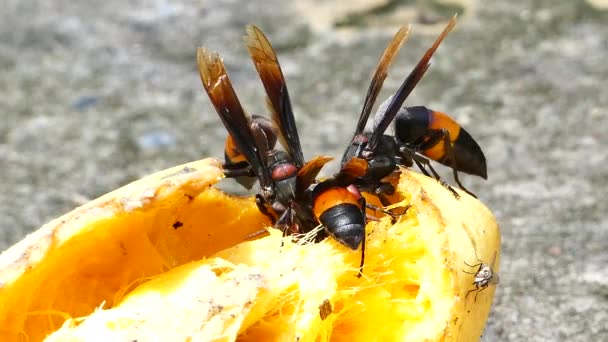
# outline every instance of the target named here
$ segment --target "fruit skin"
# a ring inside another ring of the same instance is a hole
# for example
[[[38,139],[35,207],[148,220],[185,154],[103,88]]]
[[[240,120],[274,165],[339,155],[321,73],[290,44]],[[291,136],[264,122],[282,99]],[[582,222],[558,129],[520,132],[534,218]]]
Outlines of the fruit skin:
[[[475,298],[475,294],[471,293],[467,298],[467,293],[474,288],[473,282],[474,276],[465,272],[477,272],[465,264],[473,265],[480,262],[491,263],[494,257],[493,271],[499,274],[501,236],[499,228],[491,211],[475,198],[459,190],[460,200],[455,199],[443,186],[436,182],[431,182],[423,175],[409,171],[402,174],[402,178],[399,184],[399,191],[411,193],[413,198],[420,198],[421,202],[429,205],[419,205],[420,211],[426,214],[430,220],[439,223],[437,233],[442,236],[444,247],[440,248],[438,257],[443,258],[443,265],[449,272],[454,283],[453,292],[454,300],[450,319],[442,337],[441,341],[476,341],[480,339],[486,321],[490,312],[496,286],[490,286]]]
[[[49,337],[50,341],[118,340],[127,339],[150,340],[254,340],[345,341],[349,340],[474,341],[479,339],[489,312],[495,289],[492,285],[477,296],[465,294],[472,288],[473,272],[465,263],[489,262],[500,247],[500,234],[493,216],[480,202],[462,192],[460,201],[436,181],[404,169],[397,189],[404,204],[412,207],[394,226],[387,217],[367,225],[367,255],[363,278],[356,278],[360,254],[329,238],[318,244],[295,244],[287,239],[282,247],[280,233],[272,229],[270,236],[243,243],[266,223],[251,199],[229,198],[210,186],[222,177],[216,161],[204,160],[187,165],[196,171],[177,173],[185,168],[180,166],[143,179],[100,198],[49,224],[0,256],[0,340],[39,340],[69,317],[62,329]],[[183,223],[183,227],[173,228],[176,219]],[[84,321],[76,318],[94,312]]]

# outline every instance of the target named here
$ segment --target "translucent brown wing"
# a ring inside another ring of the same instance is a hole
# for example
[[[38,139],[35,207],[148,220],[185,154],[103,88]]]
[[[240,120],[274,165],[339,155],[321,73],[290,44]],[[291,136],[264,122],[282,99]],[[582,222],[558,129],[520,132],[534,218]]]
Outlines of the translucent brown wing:
[[[355,157],[349,160],[341,169],[338,174],[334,177],[337,184],[339,184],[343,186],[347,186],[351,184],[358,178],[363,177],[367,173],[368,165],[367,161],[361,158]]]
[[[407,77],[389,103],[383,117],[379,122],[372,135],[368,146],[371,151],[375,151],[379,143],[382,136],[407,98],[423,76],[430,65],[430,60],[436,50],[447,35],[456,24],[456,14],[450,20],[431,48],[427,50],[427,51]]]
[[[250,121],[248,117],[245,113],[239,101],[223,64],[217,53],[208,51],[204,48],[197,48],[197,62],[202,83],[210,99],[228,132],[232,137],[239,151],[244,155],[254,171],[259,180],[262,187],[270,186],[272,182],[269,171],[265,166],[264,159],[259,146],[250,128]]]
[[[304,159],[298,134],[295,120],[285,80],[277,57],[270,43],[261,30],[251,24],[246,29],[247,33],[245,37],[246,44],[257,71],[264,86],[270,104],[273,119],[279,128],[279,138],[282,144],[293,159],[297,167],[300,168],[304,166]]]
[[[325,156],[316,156],[309,161],[298,171],[297,178],[297,188],[300,194],[304,191],[312,184],[316,181],[316,178],[324,165],[333,159],[333,157]]]
[[[410,27],[404,27],[402,26],[395,35],[385,50],[381,57],[369,87],[354,135],[361,134],[364,130],[373,106],[382,87],[383,83],[387,76],[387,71],[398,52],[409,36],[410,31]]]

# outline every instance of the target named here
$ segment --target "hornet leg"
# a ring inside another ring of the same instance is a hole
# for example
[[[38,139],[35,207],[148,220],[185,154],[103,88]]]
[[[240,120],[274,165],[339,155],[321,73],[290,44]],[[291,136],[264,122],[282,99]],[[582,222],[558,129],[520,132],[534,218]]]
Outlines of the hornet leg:
[[[365,225],[364,227],[364,234],[363,239],[361,245],[361,259],[360,263],[359,272],[357,276],[359,278],[362,276],[363,272],[364,263],[365,255],[365,242],[366,238]],[[364,223],[366,224],[367,222],[365,213],[365,209],[367,206],[365,198],[361,196],[359,199],[359,204],[360,204],[363,211]]]
[[[453,172],[453,176],[456,182],[461,189],[473,197],[477,199],[477,196],[464,187],[460,181],[458,175],[455,152],[453,147],[450,142],[450,134],[446,131],[444,138],[444,146],[445,152],[449,159],[451,163],[451,167]]]

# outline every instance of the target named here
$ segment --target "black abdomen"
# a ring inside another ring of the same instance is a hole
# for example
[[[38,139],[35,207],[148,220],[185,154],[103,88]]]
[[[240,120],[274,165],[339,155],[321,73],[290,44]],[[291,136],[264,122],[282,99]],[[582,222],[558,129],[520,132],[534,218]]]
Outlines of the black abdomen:
[[[457,139],[453,145],[456,162],[456,170],[479,176],[487,180],[487,170],[485,157],[480,147],[467,131],[461,128]]]
[[[365,214],[362,209],[356,205],[349,203],[341,203],[327,210],[318,218],[332,236],[341,243],[349,247],[354,250],[356,250],[365,237]]]

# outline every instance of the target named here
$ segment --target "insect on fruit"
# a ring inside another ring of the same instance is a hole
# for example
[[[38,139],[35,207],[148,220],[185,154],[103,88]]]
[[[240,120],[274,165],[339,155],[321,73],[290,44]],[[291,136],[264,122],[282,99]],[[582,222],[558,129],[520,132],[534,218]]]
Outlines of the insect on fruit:
[[[397,170],[399,165],[409,167],[415,162],[419,165],[430,165],[430,161],[418,153],[411,147],[399,142],[394,136],[384,134],[389,125],[400,111],[404,102],[424,75],[430,65],[430,59],[441,43],[457,22],[455,15],[448,23],[433,45],[423,56],[401,85],[394,96],[390,97],[376,113],[374,127],[372,132],[363,132],[370,114],[387,74],[388,69],[398,51],[409,35],[409,29],[401,28],[389,44],[382,56],[370,84],[360,116],[353,137],[342,158],[343,164],[354,157],[360,157],[366,160],[369,165],[367,174],[357,181],[357,186],[363,191],[369,192],[378,196],[384,205],[390,204],[385,196],[394,193],[394,186],[382,180]],[[455,196],[459,196],[452,188],[448,186]]]
[[[476,292],[475,297],[475,302],[479,293],[484,290],[490,285],[497,285],[499,282],[499,275],[493,270],[496,259],[497,254],[495,251],[491,264],[484,263],[480,261],[478,264],[472,265],[465,262],[467,266],[474,268],[478,267],[477,272],[470,272],[464,271],[465,273],[474,275],[474,280],[472,284],[476,287],[470,290],[469,290],[465,296],[465,300],[471,292]]]
[[[473,137],[452,118],[447,114],[421,106],[404,107],[397,113],[394,123],[394,134],[399,145],[407,147],[416,152],[421,154],[430,159],[452,168],[454,180],[462,190],[475,197],[473,193],[467,190],[459,180],[458,171],[479,176],[487,180],[486,159],[480,147]],[[427,165],[436,179],[441,179],[429,162]],[[415,160],[422,172],[429,176],[424,167]]]
[[[239,161],[241,168],[232,167],[226,175],[230,177],[246,177],[253,174],[260,183],[260,193],[256,195],[256,202],[260,211],[270,218],[273,223],[284,229],[298,229],[298,227],[314,225],[315,220],[298,207],[296,200],[297,194],[302,194],[314,180],[323,165],[330,159],[318,157],[305,165],[298,138],[294,119],[285,85],[283,77],[279,67],[270,63],[260,65],[256,63],[256,68],[261,69],[260,75],[268,92],[269,82],[277,82],[280,91],[268,95],[273,99],[277,99],[282,102],[270,102],[274,105],[280,106],[272,110],[273,120],[281,125],[277,131],[281,137],[289,126],[291,131],[287,151],[273,149],[277,138],[267,132],[275,133],[273,128],[268,129],[259,124],[260,120],[252,120],[244,111],[239,101],[223,64],[218,55],[200,47],[197,52],[197,61],[203,85],[230,136],[238,153],[228,155],[238,161],[238,154],[244,156],[243,160]],[[300,211],[299,215],[293,212]],[[264,123],[269,122],[265,118]]]
[[[355,250],[362,246],[361,269],[364,263],[365,213],[365,201],[356,188],[350,186],[354,180],[362,176],[367,170],[367,162],[355,157],[343,166],[337,175],[319,183],[315,182],[320,169],[332,158],[319,156],[305,163],[285,80],[275,53],[265,35],[256,26],[248,26],[245,38],[249,52],[266,91],[272,121],[279,127],[275,128],[267,119],[251,118],[246,114],[239,101],[223,64],[218,55],[203,48],[198,48],[197,61],[203,85],[230,136],[227,141],[226,164],[230,166],[226,175],[230,177],[256,177],[260,184],[260,193],[256,195],[256,202],[260,211],[268,217],[276,228],[282,229],[284,235],[305,234],[321,223],[325,226],[325,234],[320,234],[318,240],[330,235],[343,244]],[[275,149],[276,136],[287,151]]]
[[[338,174],[311,187],[312,209],[316,218],[322,223],[329,235],[344,245],[356,251],[361,244],[361,256],[359,277],[361,276],[365,257],[365,229],[367,218],[365,210],[368,206],[365,199],[353,183],[357,179],[363,176],[367,171],[367,162],[359,158],[353,158],[342,167]]]

